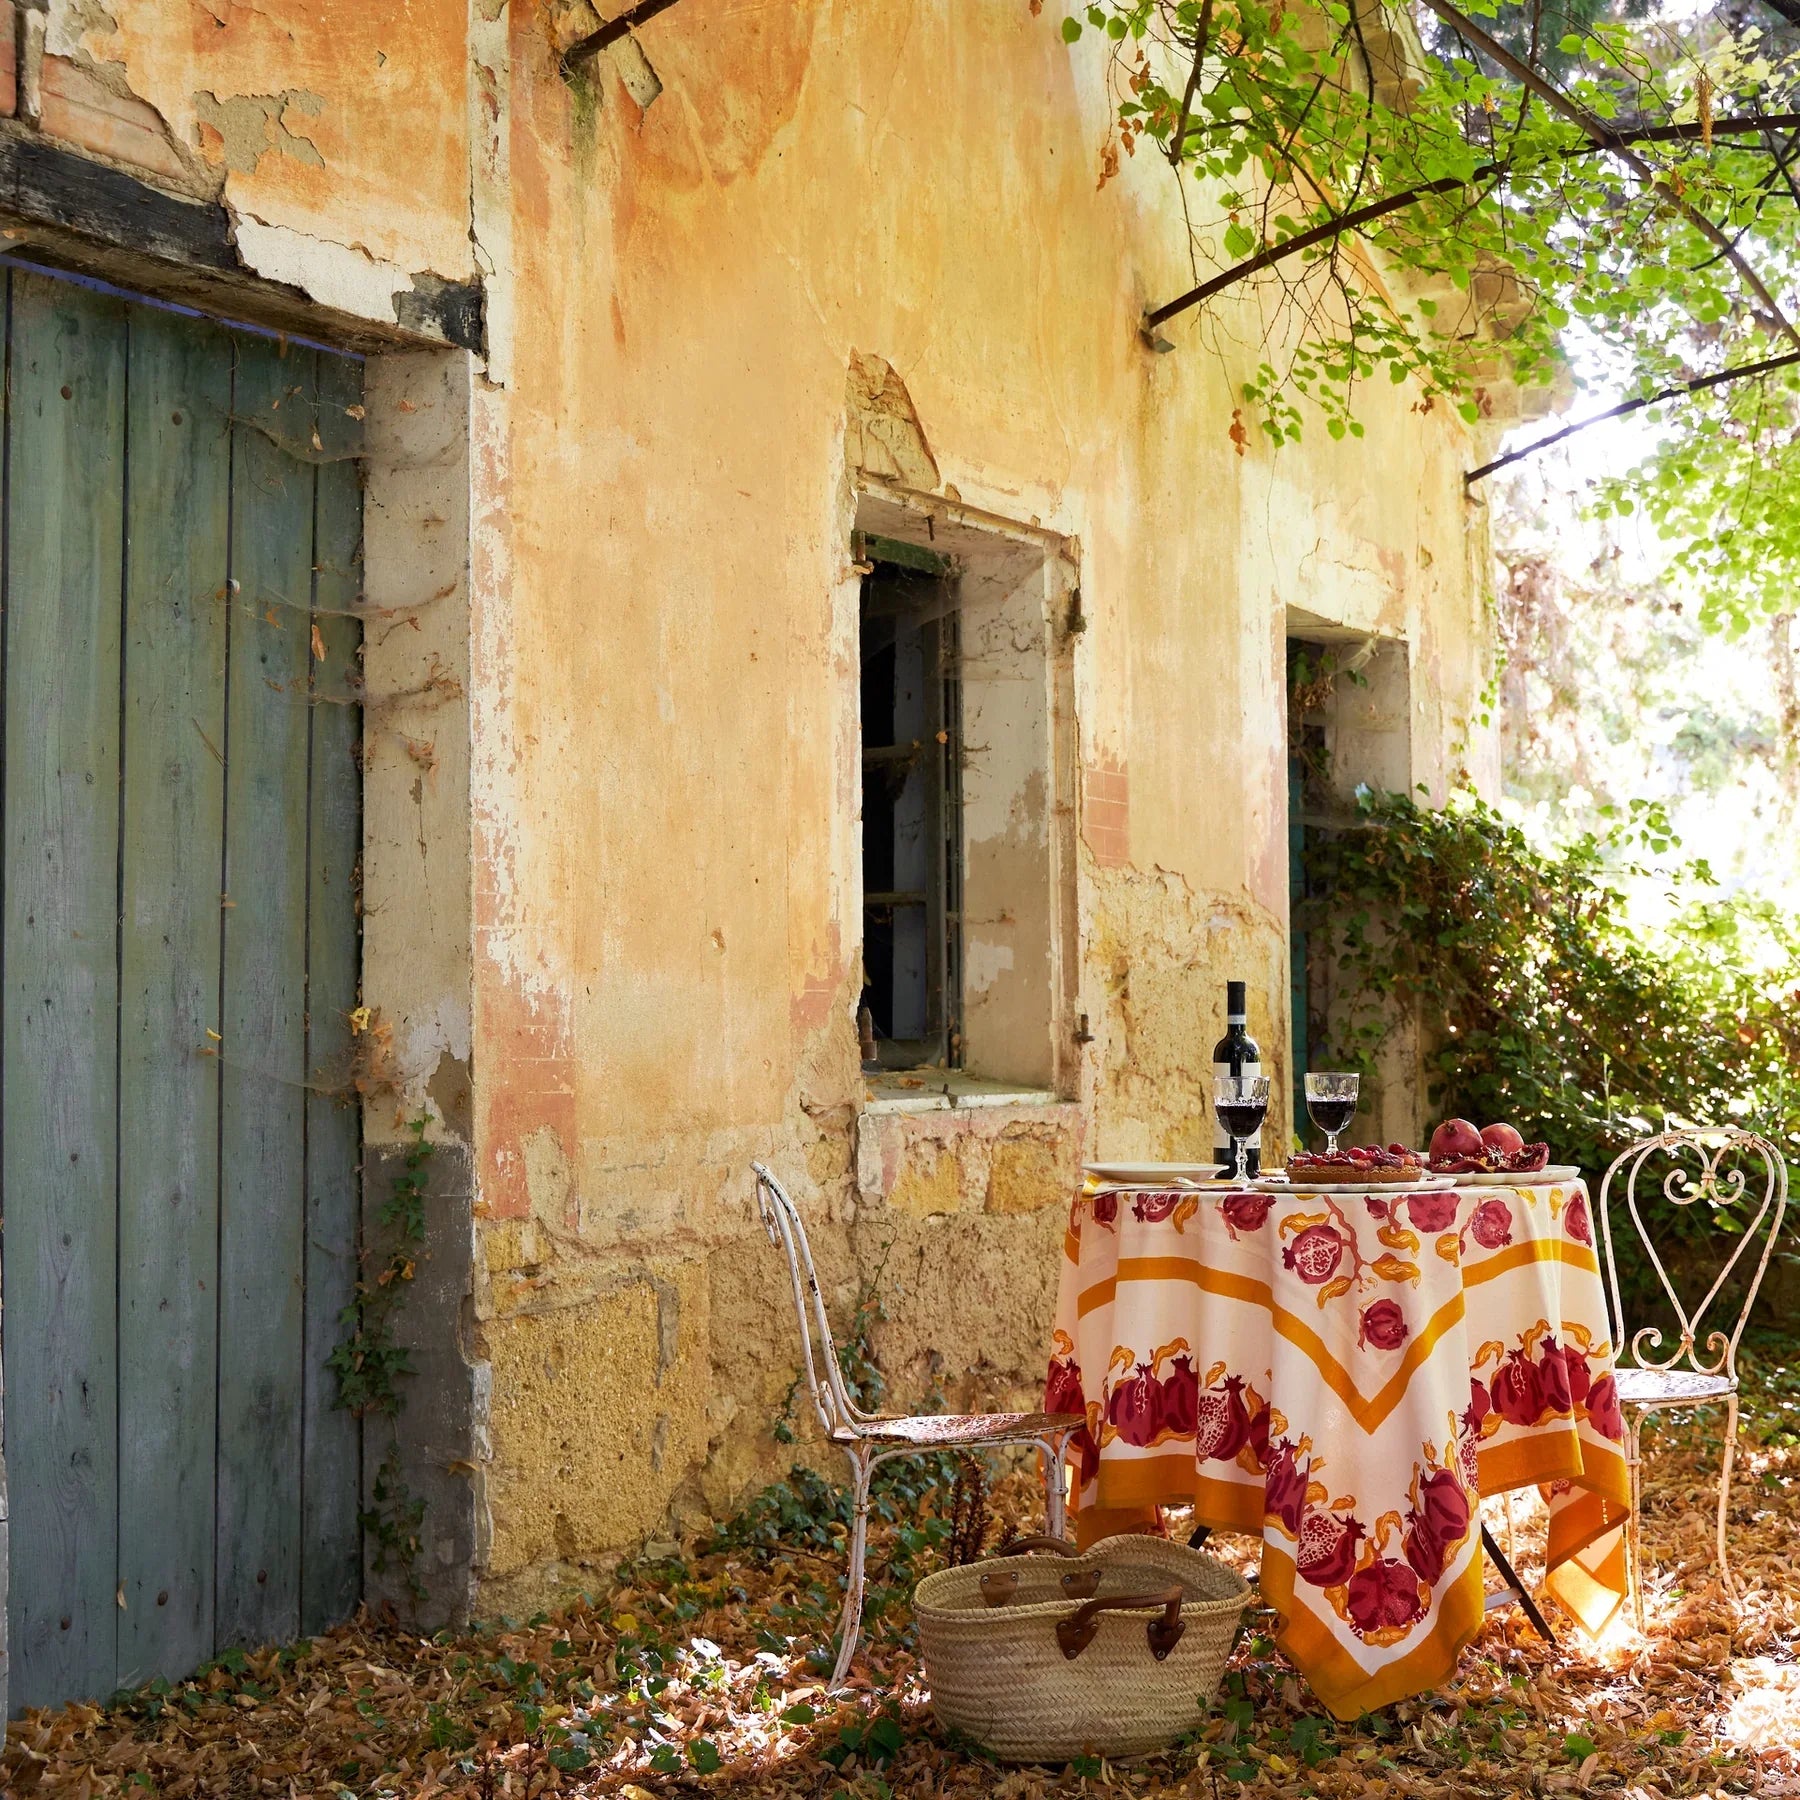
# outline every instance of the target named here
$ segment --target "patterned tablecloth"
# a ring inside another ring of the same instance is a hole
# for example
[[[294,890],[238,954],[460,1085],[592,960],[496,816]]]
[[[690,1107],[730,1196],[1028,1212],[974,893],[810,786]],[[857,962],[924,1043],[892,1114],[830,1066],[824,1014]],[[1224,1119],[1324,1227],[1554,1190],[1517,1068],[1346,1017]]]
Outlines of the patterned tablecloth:
[[[1587,1191],[1578,1184],[1321,1195],[1100,1189],[1075,1199],[1067,1233],[1045,1407],[1088,1417],[1076,1447],[1076,1533],[1084,1546],[1115,1530],[1139,1528],[1154,1505],[1191,1502],[1204,1523],[1263,1536],[1261,1590],[1283,1621],[1277,1642],[1335,1714],[1344,1719],[1438,1684],[1482,1623],[1484,1606],[1477,1495],[1540,1484],[1549,1498],[1548,1588],[1592,1631],[1606,1624],[1626,1591],[1620,1530],[1630,1502],[1607,1316]]]

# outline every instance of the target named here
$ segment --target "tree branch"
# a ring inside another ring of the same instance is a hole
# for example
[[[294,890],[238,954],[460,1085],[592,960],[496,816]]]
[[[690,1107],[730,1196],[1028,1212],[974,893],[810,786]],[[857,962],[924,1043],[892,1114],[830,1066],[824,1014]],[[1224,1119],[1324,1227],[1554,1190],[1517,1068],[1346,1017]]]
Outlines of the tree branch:
[[[1202,74],[1209,36],[1213,0],[1202,0],[1202,8],[1197,22],[1194,58],[1181,103],[1179,115],[1170,142],[1168,155],[1171,164],[1179,167],[1184,139],[1193,102]]]
[[[1447,0],[1424,0],[1424,4],[1449,27],[1465,36],[1495,63],[1523,83],[1551,108],[1580,127],[1600,147],[1608,151],[1680,211],[1698,231],[1721,250],[1785,336],[1800,350],[1800,333],[1788,319],[1760,277],[1720,229],[1659,176],[1652,166],[1634,153],[1617,133],[1497,42]]]
[[[1449,192],[1470,185],[1460,178],[1449,177],[1367,204],[1262,250],[1252,257],[1229,268],[1145,316],[1144,326],[1147,331],[1254,273],[1327,240],[1356,229],[1435,194]],[[1470,179],[1495,172],[1495,165],[1487,165]]]
[[[1636,412],[1664,401],[1697,393],[1738,380],[1765,374],[1800,364],[1800,350],[1776,357],[1734,367],[1676,385],[1649,396],[1630,400],[1576,422],[1529,444],[1499,457],[1467,473],[1464,478],[1466,487],[1501,469],[1558,443],[1592,426]]]
[[[1451,176],[1403,191],[1337,217],[1240,262],[1145,316],[1145,328],[1153,328],[1243,279],[1345,231],[1352,231],[1420,200],[1486,179],[1500,171],[1498,163],[1479,166],[1465,181]],[[1713,136],[1752,135],[1774,129],[1800,129],[1800,112],[1714,121]],[[1676,141],[1701,136],[1699,123],[1626,126],[1615,134],[1626,142]],[[1588,146],[1570,154],[1589,154]]]

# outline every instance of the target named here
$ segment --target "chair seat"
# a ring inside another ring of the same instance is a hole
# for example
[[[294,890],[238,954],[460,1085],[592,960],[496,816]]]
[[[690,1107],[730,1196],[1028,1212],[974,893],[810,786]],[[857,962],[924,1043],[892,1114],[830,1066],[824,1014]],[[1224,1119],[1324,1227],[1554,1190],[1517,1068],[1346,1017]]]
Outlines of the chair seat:
[[[1615,1371],[1617,1398],[1622,1405],[1653,1406],[1722,1398],[1734,1391],[1735,1382],[1723,1375],[1709,1375],[1677,1370],[1622,1368]]]
[[[918,1445],[925,1447],[1025,1441],[1080,1429],[1086,1422],[1082,1415],[1035,1413],[990,1413],[974,1415],[932,1415],[909,1417],[885,1417],[868,1422],[857,1434],[877,1443]]]

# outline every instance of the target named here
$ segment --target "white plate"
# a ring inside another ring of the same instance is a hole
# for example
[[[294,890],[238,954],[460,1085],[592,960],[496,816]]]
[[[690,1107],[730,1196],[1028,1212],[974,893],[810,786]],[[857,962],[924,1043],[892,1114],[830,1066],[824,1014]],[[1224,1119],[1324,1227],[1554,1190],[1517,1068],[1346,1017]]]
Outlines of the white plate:
[[[1579,1166],[1551,1164],[1540,1170],[1525,1172],[1498,1172],[1470,1174],[1456,1178],[1461,1182],[1474,1186],[1518,1187],[1570,1182],[1579,1178],[1581,1173]]]
[[[1448,1177],[1426,1177],[1399,1179],[1359,1177],[1340,1181],[1293,1179],[1281,1175],[1256,1178],[1253,1185],[1263,1191],[1300,1193],[1353,1192],[1382,1190],[1416,1191],[1423,1189],[1441,1190],[1452,1184]]]
[[[1209,1163],[1097,1162],[1083,1165],[1084,1172],[1102,1181],[1136,1187],[1153,1187],[1187,1181],[1209,1181],[1221,1171],[1223,1165]]]

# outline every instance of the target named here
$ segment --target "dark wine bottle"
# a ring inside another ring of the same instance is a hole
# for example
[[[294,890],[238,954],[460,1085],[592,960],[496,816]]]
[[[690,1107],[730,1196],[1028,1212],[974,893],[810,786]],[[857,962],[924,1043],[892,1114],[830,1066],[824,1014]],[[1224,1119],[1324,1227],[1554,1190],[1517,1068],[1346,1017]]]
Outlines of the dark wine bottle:
[[[1247,1032],[1246,982],[1235,980],[1227,983],[1227,1028],[1224,1037],[1216,1044],[1213,1054],[1213,1068],[1216,1075],[1255,1076],[1262,1074],[1259,1045]],[[1229,1178],[1236,1165],[1235,1152],[1222,1127],[1215,1134],[1214,1161],[1222,1165],[1221,1179]],[[1258,1175],[1260,1167],[1260,1130],[1245,1148],[1245,1165],[1248,1176]]]

